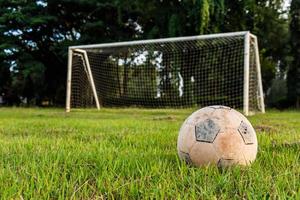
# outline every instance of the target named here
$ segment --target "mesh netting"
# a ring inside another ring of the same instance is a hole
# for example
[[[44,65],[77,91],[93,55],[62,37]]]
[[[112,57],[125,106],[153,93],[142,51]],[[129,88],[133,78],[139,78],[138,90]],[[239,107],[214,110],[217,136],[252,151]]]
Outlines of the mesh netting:
[[[260,94],[259,96],[258,79],[258,75],[256,61],[256,56],[255,52],[256,48],[254,39],[252,38],[251,37],[250,44],[250,55],[249,78],[249,111],[251,112],[258,111],[262,109],[259,101],[260,99],[259,100]]]
[[[173,107],[177,108],[218,104],[229,106],[235,108],[243,108],[243,102],[244,58],[244,35],[228,37],[196,40],[169,42],[157,42],[145,44],[124,45],[111,47],[91,48],[81,49],[86,51],[100,105],[105,107],[120,106],[137,106],[158,108],[163,107]],[[79,53],[73,54],[72,69],[71,100],[71,107],[94,107],[95,104],[87,71],[84,56]],[[257,85],[255,57],[253,50],[251,50],[250,62],[249,106],[254,109],[258,109],[257,94]]]
[[[88,77],[87,68],[83,55],[78,53],[74,53],[73,55],[72,70],[72,75],[71,96],[71,105],[73,108],[90,107],[94,107],[95,103],[94,98],[91,87],[90,81]]]

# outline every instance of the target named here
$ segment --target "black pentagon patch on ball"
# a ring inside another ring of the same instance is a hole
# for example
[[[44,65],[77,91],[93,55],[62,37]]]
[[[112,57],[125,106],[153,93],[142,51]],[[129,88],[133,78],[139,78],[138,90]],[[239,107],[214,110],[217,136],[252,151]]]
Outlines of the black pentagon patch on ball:
[[[245,143],[245,144],[249,145],[247,144],[252,144],[254,143],[252,134],[251,133],[249,130],[251,128],[244,122],[242,120],[238,129],[239,132],[243,139]]]
[[[186,164],[192,164],[192,161],[189,154],[184,152],[180,151],[181,154],[183,159],[184,160]]]
[[[206,120],[199,123],[195,126],[195,136],[197,141],[203,142],[212,143],[215,139],[220,130],[220,127],[211,119],[206,119]]]
[[[218,167],[226,167],[234,165],[237,161],[233,159],[226,159],[223,158],[219,159],[219,160],[217,164]]]

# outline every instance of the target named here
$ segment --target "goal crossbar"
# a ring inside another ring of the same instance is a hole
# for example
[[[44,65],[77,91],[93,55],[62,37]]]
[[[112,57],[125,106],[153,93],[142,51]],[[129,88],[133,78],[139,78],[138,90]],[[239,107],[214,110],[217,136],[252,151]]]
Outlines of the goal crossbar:
[[[163,43],[172,42],[184,41],[199,40],[204,39],[223,38],[237,36],[244,36],[247,34],[251,34],[249,35],[254,36],[248,31],[242,31],[240,32],[236,32],[222,33],[214,34],[200,35],[194,36],[178,37],[174,37],[158,39],[138,40],[134,41],[120,42],[107,43],[97,44],[84,45],[70,46],[69,49],[79,49],[83,48],[86,49],[95,48],[114,47],[129,46],[143,44]]]

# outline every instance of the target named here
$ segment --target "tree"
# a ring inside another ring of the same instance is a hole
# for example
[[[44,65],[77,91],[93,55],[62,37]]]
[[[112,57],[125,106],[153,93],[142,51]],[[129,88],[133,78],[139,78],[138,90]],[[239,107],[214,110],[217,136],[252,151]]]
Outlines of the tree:
[[[50,1],[38,0],[15,1],[13,0],[0,0],[0,42],[1,40],[0,52],[2,52],[0,63],[1,69],[8,69],[10,76],[6,76],[7,70],[0,70],[2,76],[11,77],[8,88],[18,97],[24,97],[29,100],[34,100],[34,104],[40,105],[42,100],[46,100],[55,105],[64,105],[65,95],[67,49],[68,46],[86,43],[96,43],[125,40],[131,40],[135,38],[137,34],[135,22],[131,18],[135,19],[136,14],[135,3],[124,1],[116,0],[109,2],[100,2],[96,0],[73,1],[65,0],[54,0]],[[3,90],[4,83],[0,85],[0,89]]]
[[[280,68],[284,69],[285,48],[287,31],[287,20],[282,17],[281,5],[282,0],[271,1],[261,0],[246,0],[236,1],[214,0],[153,0],[143,1],[121,0],[102,1],[96,0],[53,0],[49,1],[43,0],[28,0],[24,1],[8,0],[0,0],[0,77],[7,77],[7,80],[1,79],[0,84],[0,90],[17,96],[16,100],[21,96],[26,98],[34,104],[40,104],[44,99],[55,105],[63,105],[65,98],[65,89],[67,65],[67,47],[73,45],[122,41],[152,38],[158,38],[204,34],[210,33],[249,30],[258,35],[261,51],[264,88],[268,88],[274,75],[275,68],[280,62]],[[184,78],[190,79],[187,73]]]
[[[291,52],[290,52],[293,58],[288,70],[288,78],[287,82],[288,86],[288,97],[292,104],[296,106],[298,108],[300,108],[300,37],[300,0],[292,0],[291,4],[290,13],[291,20],[290,25],[290,38]]]
[[[62,57],[58,56],[54,45],[57,41],[55,31],[55,29],[57,18],[49,13],[45,12],[46,9],[44,4],[40,3],[44,1],[32,1],[0,1],[0,14],[1,12],[0,22],[2,24],[0,31],[1,36],[4,42],[1,46],[2,51],[7,52],[4,59],[9,63],[14,63],[13,68],[10,67],[12,80],[11,89],[17,92],[18,96],[23,97],[29,100],[39,101],[46,98],[54,101],[55,91],[64,84],[64,78],[63,76],[65,69],[61,67],[66,63]],[[63,34],[63,30],[58,32]]]
[[[222,30],[226,32],[229,31],[233,31],[248,30],[257,35],[259,44],[262,73],[263,89],[264,87],[265,92],[270,88],[272,81],[275,77],[275,71],[280,68],[283,73],[286,67],[286,58],[288,55],[287,47],[288,39],[288,20],[285,16],[285,12],[282,8],[283,0],[268,1],[264,0],[259,0],[255,1],[251,0],[243,0],[241,1],[226,1],[225,6],[225,20],[222,26]]]

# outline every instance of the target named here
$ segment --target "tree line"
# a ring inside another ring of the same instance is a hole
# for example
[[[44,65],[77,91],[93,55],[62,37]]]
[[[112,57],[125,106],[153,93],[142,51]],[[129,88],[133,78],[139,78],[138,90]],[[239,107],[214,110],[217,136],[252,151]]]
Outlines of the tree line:
[[[68,46],[74,45],[171,37],[248,30],[258,36],[262,69],[263,84],[266,95],[266,102],[271,106],[283,107],[290,106],[299,106],[300,102],[300,0],[292,0],[289,11],[283,8],[284,0],[243,0],[239,1],[219,0],[149,0],[145,1],[113,0],[107,1],[95,0],[0,0],[0,95],[6,105],[19,105],[25,98],[28,105],[43,105],[46,101],[48,105],[61,106],[65,104],[65,95],[67,64],[67,50]]]

